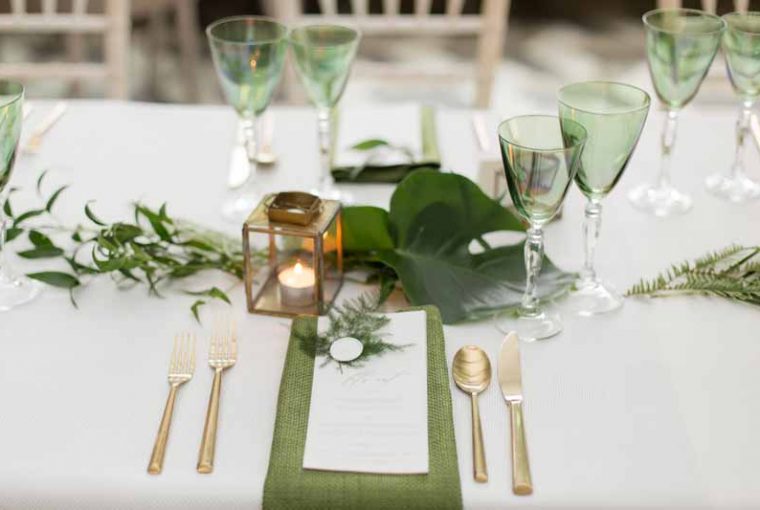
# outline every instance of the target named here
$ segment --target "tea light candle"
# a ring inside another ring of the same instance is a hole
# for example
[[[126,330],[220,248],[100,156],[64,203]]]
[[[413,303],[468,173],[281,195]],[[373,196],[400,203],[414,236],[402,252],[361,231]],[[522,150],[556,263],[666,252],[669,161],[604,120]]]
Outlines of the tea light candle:
[[[314,294],[316,277],[313,269],[303,265],[300,261],[292,266],[284,269],[278,273],[278,280],[280,288],[280,293],[282,304],[289,306],[306,306],[311,305],[314,301]]]

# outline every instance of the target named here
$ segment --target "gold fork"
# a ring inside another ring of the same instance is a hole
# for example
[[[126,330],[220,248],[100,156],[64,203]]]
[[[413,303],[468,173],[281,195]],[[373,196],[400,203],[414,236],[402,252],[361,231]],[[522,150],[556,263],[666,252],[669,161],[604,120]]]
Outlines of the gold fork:
[[[230,319],[225,320],[217,318],[215,329],[212,335],[209,351],[209,365],[214,371],[214,376],[200,450],[197,471],[204,474],[212,473],[213,469],[220,397],[222,374],[224,370],[231,367],[236,363],[237,355],[237,342],[234,322]]]
[[[192,378],[195,366],[195,337],[188,332],[175,336],[169,369],[168,378],[170,386],[170,391],[161,421],[148,468],[148,474],[161,474],[177,391],[180,386]]]

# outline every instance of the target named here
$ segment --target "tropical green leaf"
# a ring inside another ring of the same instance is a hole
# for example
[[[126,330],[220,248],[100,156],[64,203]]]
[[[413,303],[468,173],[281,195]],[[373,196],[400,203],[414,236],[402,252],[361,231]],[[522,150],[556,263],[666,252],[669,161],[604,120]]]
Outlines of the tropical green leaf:
[[[469,248],[472,242],[493,231],[524,231],[520,220],[497,202],[486,196],[475,183],[460,175],[426,171],[410,174],[397,188],[392,197],[387,219],[375,208],[347,207],[344,216],[345,238],[351,250],[365,253],[365,260],[382,262],[396,272],[412,305],[434,304],[439,308],[446,323],[475,318],[487,312],[519,305],[525,285],[525,273],[523,259],[523,243],[497,247],[474,253]],[[538,285],[540,297],[548,297],[564,292],[574,279],[574,275],[563,272],[545,259]]]

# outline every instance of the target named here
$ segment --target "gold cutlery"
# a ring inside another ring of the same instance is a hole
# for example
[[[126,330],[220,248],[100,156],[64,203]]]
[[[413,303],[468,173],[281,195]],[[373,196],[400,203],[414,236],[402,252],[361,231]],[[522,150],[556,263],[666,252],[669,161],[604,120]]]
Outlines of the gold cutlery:
[[[148,474],[161,474],[177,392],[180,386],[192,378],[195,366],[195,339],[191,334],[185,333],[175,336],[174,344],[169,367],[168,379],[170,386],[170,390],[161,421],[148,468]]]
[[[36,154],[39,150],[43,140],[44,135],[55,125],[66,112],[68,108],[67,102],[58,102],[48,115],[32,133],[24,147],[24,152],[28,154]]]
[[[237,342],[234,321],[217,318],[215,330],[212,336],[209,351],[209,365],[214,371],[214,376],[200,450],[197,471],[204,474],[211,473],[213,469],[221,387],[222,374],[224,370],[230,368],[236,363],[237,355]]]
[[[521,372],[519,348],[519,338],[515,332],[510,332],[503,341],[498,361],[498,378],[504,398],[510,409],[512,449],[513,492],[518,495],[532,495],[533,489],[529,465],[522,409],[523,396],[521,378]]]
[[[454,358],[452,371],[455,383],[461,390],[471,396],[474,480],[483,484],[488,481],[488,476],[483,444],[481,424],[478,403],[478,394],[484,391],[489,386],[491,378],[491,367],[489,359],[485,352],[477,346],[469,345],[458,350]]]

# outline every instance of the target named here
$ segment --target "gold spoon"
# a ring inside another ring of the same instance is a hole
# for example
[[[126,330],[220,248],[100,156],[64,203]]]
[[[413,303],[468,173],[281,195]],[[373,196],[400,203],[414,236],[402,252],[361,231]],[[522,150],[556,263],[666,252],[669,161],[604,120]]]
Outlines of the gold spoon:
[[[488,357],[484,351],[477,346],[469,345],[458,350],[454,358],[452,371],[454,380],[457,386],[463,391],[470,394],[472,407],[473,460],[474,466],[474,480],[483,484],[488,481],[487,469],[483,445],[482,434],[478,403],[478,394],[485,390],[491,382],[491,367]]]

